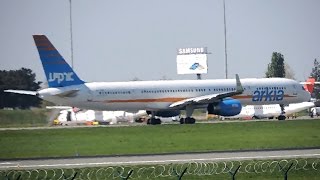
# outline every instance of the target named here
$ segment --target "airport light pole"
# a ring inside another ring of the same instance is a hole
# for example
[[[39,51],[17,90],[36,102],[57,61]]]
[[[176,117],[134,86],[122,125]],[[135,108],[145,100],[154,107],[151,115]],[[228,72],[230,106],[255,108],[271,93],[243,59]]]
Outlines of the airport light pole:
[[[223,0],[224,16],[224,34],[225,50],[225,78],[228,79],[228,68],[227,53],[227,40],[226,35],[227,31],[226,26],[226,20],[225,5],[225,0]]]
[[[71,67],[74,68],[73,61],[73,43],[72,28],[72,0],[69,0],[70,8],[70,31],[71,45]]]

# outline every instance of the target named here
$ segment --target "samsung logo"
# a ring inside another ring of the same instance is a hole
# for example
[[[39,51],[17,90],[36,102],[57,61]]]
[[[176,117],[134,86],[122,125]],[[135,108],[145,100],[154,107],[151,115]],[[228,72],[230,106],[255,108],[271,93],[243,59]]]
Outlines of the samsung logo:
[[[178,50],[178,54],[181,54],[179,55],[184,54],[206,54],[207,52],[207,48],[205,47],[201,47],[199,48],[179,48]]]

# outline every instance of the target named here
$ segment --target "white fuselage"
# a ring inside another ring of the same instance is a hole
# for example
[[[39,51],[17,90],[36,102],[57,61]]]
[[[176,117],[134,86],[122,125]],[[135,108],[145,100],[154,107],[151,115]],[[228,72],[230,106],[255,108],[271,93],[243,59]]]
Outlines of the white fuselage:
[[[160,81],[143,81],[121,82],[96,82],[57,88],[48,88],[39,91],[39,96],[44,99],[59,105],[75,106],[81,108],[100,110],[122,110],[127,111],[150,110],[168,110],[171,104],[185,99],[212,94],[235,91],[236,85],[235,79],[219,79],[217,80],[182,80]],[[293,80],[281,78],[264,78],[260,79],[240,79],[244,90],[242,94],[231,97],[240,101],[242,105],[282,104],[298,103],[310,100],[310,93],[304,90],[302,86],[297,82]],[[79,90],[73,95],[68,97],[54,95],[71,90]]]

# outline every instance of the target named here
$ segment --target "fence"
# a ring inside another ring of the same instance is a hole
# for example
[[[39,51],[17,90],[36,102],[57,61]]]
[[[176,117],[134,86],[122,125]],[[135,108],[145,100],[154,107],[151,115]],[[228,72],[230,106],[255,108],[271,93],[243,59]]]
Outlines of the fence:
[[[273,175],[282,176],[286,179],[288,174],[299,174],[303,177],[320,177],[320,158],[314,158],[310,159],[293,159],[271,160],[244,161],[192,162],[180,164],[167,164],[138,166],[112,166],[106,167],[84,168],[52,169],[34,169],[30,170],[24,169],[4,170],[0,170],[0,179],[41,179],[83,179],[87,180],[94,179],[178,179],[183,179],[184,177],[187,179],[202,179],[219,177],[225,179],[235,179],[235,177],[243,175],[250,176],[258,176]]]

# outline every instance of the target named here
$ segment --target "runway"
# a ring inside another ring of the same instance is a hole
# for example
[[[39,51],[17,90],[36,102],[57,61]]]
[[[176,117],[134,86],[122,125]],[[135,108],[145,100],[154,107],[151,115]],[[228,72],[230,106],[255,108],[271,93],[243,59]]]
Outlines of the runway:
[[[46,159],[24,160],[16,160],[0,161],[0,170],[15,169],[38,169],[61,168],[72,168],[91,167],[106,166],[129,165],[134,165],[167,164],[173,163],[178,164],[178,163],[199,162],[229,161],[246,160],[278,159],[303,158],[320,158],[320,148],[318,149],[309,149],[289,150],[247,151],[225,152],[197,153],[172,154],[158,155],[143,155],[121,156],[93,157],[86,157],[66,158]]]

